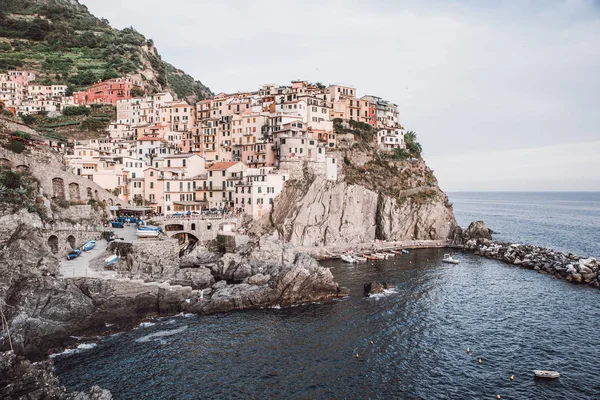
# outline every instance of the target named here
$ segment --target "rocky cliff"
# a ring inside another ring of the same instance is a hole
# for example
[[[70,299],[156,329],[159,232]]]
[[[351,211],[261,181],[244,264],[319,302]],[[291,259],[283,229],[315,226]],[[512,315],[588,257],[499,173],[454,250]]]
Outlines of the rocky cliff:
[[[295,245],[306,247],[369,243],[374,240],[445,240],[451,236],[457,224],[447,197],[439,188],[432,172],[421,159],[409,161],[382,160],[376,153],[359,152],[350,150],[338,155],[338,159],[344,159],[339,181],[332,181],[306,174],[303,179],[289,182],[275,200],[270,219],[271,228],[276,229],[283,239]]]

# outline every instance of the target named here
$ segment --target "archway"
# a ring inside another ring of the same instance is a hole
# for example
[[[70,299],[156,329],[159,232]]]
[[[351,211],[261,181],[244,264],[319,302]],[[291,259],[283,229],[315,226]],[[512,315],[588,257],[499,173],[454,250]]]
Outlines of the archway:
[[[0,168],[10,168],[11,166],[11,161],[8,159],[4,158],[0,158]]]
[[[98,202],[99,200],[98,190],[95,190],[94,193],[95,198]]]
[[[74,249],[76,245],[76,240],[74,236],[70,235],[67,237],[67,241],[71,248]]]
[[[197,243],[199,239],[194,235],[190,233],[186,232],[181,232],[176,234],[175,234],[171,237],[178,239],[179,245],[182,245],[186,243],[193,244]]]
[[[170,224],[165,226],[165,231],[169,232],[178,231],[182,231],[184,230],[184,226],[181,224]]]
[[[64,182],[62,178],[52,178],[53,192],[53,197],[58,199],[59,200],[65,200],[65,191]]]
[[[55,254],[58,253],[58,243],[59,241],[57,236],[55,235],[51,235],[48,239],[48,245],[53,253]]]
[[[86,190],[86,192],[88,199],[93,199],[93,192],[91,188],[89,187],[87,187]]]
[[[114,204],[113,200],[110,198],[108,198],[108,204],[109,206],[113,206]]]
[[[25,165],[18,165],[16,168],[17,172],[22,173],[28,171],[29,171],[29,166]]]
[[[79,184],[78,184],[74,182],[69,184],[69,196],[71,201],[80,201],[81,199],[79,187]]]

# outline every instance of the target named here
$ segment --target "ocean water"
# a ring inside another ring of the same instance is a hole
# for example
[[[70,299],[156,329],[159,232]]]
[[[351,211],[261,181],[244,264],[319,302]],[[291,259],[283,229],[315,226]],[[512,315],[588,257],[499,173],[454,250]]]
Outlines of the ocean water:
[[[600,318],[600,290],[575,285],[527,270],[460,252],[453,254],[462,261],[459,265],[442,264],[443,249],[423,249],[392,259],[352,266],[336,261],[323,262],[324,266],[330,267],[337,281],[351,290],[350,297],[329,303],[201,316],[169,317],[141,325],[138,329],[100,340],[95,346],[85,346],[53,358],[55,369],[63,385],[72,390],[83,390],[95,384],[110,389],[116,399],[405,399],[495,399],[498,393],[505,399],[600,399],[600,351],[596,345]],[[524,222],[514,235],[522,241],[553,237],[551,229],[541,236],[528,233],[531,220],[505,221],[504,229],[493,226],[510,240],[510,228]],[[363,284],[375,280],[393,282],[393,288],[382,295],[366,298],[361,294]],[[534,379],[532,369],[549,369],[561,371],[561,379],[550,381]],[[462,212],[461,197],[450,195],[460,222],[487,218]],[[534,242],[559,248],[572,242],[554,238],[552,242]],[[480,208],[490,216],[502,213],[488,210],[480,203]],[[586,247],[569,249],[580,254]],[[477,204],[477,197],[465,200]]]
[[[458,223],[465,229],[473,220],[484,220],[489,227],[496,232],[492,237],[496,240],[519,243],[540,245],[564,252],[572,252],[578,255],[600,257],[600,192],[495,192],[480,193],[456,192],[447,194],[453,204],[454,212]]]

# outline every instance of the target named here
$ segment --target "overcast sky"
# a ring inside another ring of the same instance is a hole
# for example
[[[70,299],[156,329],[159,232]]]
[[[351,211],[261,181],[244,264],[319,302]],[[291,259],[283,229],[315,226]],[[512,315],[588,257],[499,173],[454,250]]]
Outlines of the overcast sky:
[[[81,0],[97,17],[106,17],[116,29],[132,26],[154,42],[164,59],[200,80],[215,93],[257,89],[261,83],[287,84],[293,78],[325,83],[347,83],[356,87],[359,95],[376,94],[398,104],[402,123],[407,129],[416,131],[427,162],[434,169],[443,191],[490,190],[600,190],[600,2],[589,0],[541,1],[495,1],[305,0],[206,1],[200,0]]]

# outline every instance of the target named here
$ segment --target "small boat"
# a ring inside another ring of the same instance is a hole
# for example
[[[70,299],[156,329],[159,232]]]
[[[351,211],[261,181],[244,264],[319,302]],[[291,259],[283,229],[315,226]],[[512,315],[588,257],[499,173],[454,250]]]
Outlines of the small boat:
[[[348,263],[356,263],[357,261],[351,256],[347,254],[343,254],[341,257],[342,261]]]
[[[388,257],[389,256],[383,253],[374,253],[374,256],[378,259],[387,259]]]
[[[533,372],[536,378],[555,379],[560,377],[560,373],[556,371],[536,370],[531,371]]]
[[[402,252],[402,254],[408,254],[409,253],[408,250],[403,249]]]
[[[105,259],[105,261],[106,265],[110,265],[115,263],[118,259],[118,256],[116,255],[112,255]]]
[[[364,255],[364,259],[365,258],[370,261],[376,261],[377,259],[377,257],[373,255]]]
[[[138,225],[138,230],[142,230],[157,231],[161,231],[161,227],[157,226],[147,225],[140,225],[139,227]]]
[[[158,237],[160,233],[160,231],[156,230],[151,230],[137,229],[136,231],[136,235],[141,238],[147,238],[154,237]]]
[[[83,250],[85,251],[89,251],[93,249],[96,245],[96,240],[92,240],[90,241],[89,241],[83,245]]]
[[[446,263],[457,264],[459,264],[460,261],[456,259],[453,259],[449,254],[445,254],[443,259],[442,261]]]
[[[128,222],[132,223],[136,223],[136,218],[134,217],[130,217]]]
[[[76,248],[72,250],[68,252],[67,252],[66,256],[67,260],[72,260],[78,257],[81,253],[81,249],[80,248]]]
[[[111,226],[114,228],[123,228],[124,226],[123,222],[117,221],[111,221]]]
[[[396,254],[392,251],[385,251],[384,254],[386,254],[390,257],[394,257]]]
[[[354,258],[356,262],[360,263],[364,263],[367,262],[367,258],[366,257],[362,257],[362,256],[357,255],[352,258]]]
[[[400,255],[404,253],[400,250],[392,250],[391,252],[395,254],[396,255]]]

